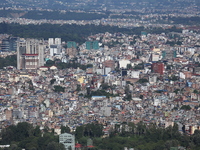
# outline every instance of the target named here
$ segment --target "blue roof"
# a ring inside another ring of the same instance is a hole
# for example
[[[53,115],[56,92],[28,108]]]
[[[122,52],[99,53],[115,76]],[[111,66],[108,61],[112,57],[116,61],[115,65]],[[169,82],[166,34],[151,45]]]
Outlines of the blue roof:
[[[191,102],[189,100],[185,100],[182,102]]]

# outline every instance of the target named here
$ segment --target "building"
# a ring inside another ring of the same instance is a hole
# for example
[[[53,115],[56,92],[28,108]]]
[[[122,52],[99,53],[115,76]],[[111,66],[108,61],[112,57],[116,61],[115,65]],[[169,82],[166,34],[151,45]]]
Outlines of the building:
[[[61,44],[61,38],[54,38],[56,39],[52,38],[49,38],[48,41],[49,42],[50,56],[60,55],[58,54],[60,54],[62,50],[62,45],[61,47],[62,42]]]
[[[152,71],[153,73],[157,73],[161,75],[165,74],[164,73],[164,63],[160,62],[156,62],[158,63],[153,63],[152,66]]]
[[[49,47],[51,46],[49,45],[61,45],[61,38],[54,38],[56,39],[52,38],[50,38],[48,39]]]
[[[64,134],[60,134],[59,137],[59,143],[62,143],[65,147],[66,150],[70,149],[71,146],[71,150],[75,150],[75,139],[74,135],[67,133],[62,133]]]
[[[60,54],[61,52],[61,46],[59,45],[50,45],[50,56],[54,56]]]
[[[11,51],[15,51],[16,53],[17,49],[17,42],[18,38],[14,37],[8,37],[10,38],[3,39],[2,42],[1,47],[1,51],[6,52]]]
[[[44,40],[32,39],[21,39],[17,41],[17,69],[25,69],[29,70],[36,69],[39,67],[44,65]]]
[[[115,68],[115,61],[113,60],[107,60],[103,62],[103,67],[107,67],[112,69],[110,70],[114,70]]]
[[[93,50],[91,49],[95,50],[98,50],[99,48],[99,42],[97,41],[86,41],[86,49],[89,50]]]
[[[67,44],[67,48],[77,48],[77,46],[76,42],[72,41],[68,41]]]
[[[165,50],[163,51],[162,52],[162,59],[172,59],[177,57],[177,51],[175,50],[167,50],[169,51]]]
[[[126,69],[128,64],[130,64],[130,60],[121,59],[123,60],[119,60],[119,68],[121,68]]]
[[[70,57],[76,57],[77,55],[77,49],[75,48],[67,48],[66,50],[66,54]]]

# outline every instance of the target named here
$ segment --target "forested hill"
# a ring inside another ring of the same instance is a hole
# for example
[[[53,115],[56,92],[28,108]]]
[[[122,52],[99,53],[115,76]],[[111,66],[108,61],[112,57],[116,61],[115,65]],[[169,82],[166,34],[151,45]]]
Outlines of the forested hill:
[[[31,38],[42,38],[47,39],[50,37],[55,38],[57,37],[62,38],[63,41],[76,41],[77,43],[81,43],[85,42],[87,36],[99,33],[106,33],[104,32],[115,33],[119,32],[123,33],[140,35],[142,30],[144,29],[143,27],[133,28],[135,29],[130,29],[120,28],[112,26],[107,26],[99,25],[101,26],[90,25],[86,25],[82,26],[73,24],[71,25],[53,25],[49,24],[35,25],[30,24],[30,25],[9,24],[4,23],[0,23],[0,34],[11,34],[16,37]]]

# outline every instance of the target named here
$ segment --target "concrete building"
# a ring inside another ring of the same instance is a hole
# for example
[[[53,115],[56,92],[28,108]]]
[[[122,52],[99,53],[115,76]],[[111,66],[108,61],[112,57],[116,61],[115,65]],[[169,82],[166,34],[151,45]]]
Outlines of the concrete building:
[[[61,53],[62,49],[61,42],[61,38],[54,38],[56,39],[52,38],[49,38],[48,41],[49,42],[50,56],[60,55],[59,54]]]
[[[44,65],[44,42],[43,40],[33,39],[19,39],[17,43],[17,69],[28,69],[26,70],[33,69],[37,69],[39,67]]]
[[[72,41],[68,41],[67,44],[67,48],[77,48],[77,46],[76,42]]]
[[[64,134],[60,134],[59,137],[59,143],[65,144],[64,145],[66,150],[70,149],[71,146],[71,150],[75,150],[75,139],[74,135],[67,133],[62,133]]]
[[[50,56],[54,56],[60,54],[61,52],[61,46],[57,45],[50,45]]]
[[[61,45],[61,38],[54,38],[56,39],[52,38],[50,38],[48,39],[49,47],[51,46],[49,45]]]
[[[1,51],[6,52],[13,51],[17,51],[17,42],[18,38],[12,37],[8,37],[10,38],[3,39],[2,42],[1,47]]]
[[[99,48],[99,42],[97,41],[86,41],[86,49],[89,50],[93,50],[91,49],[98,50]]]
[[[130,61],[129,60],[121,59],[123,60],[119,60],[119,68],[123,68],[126,69],[128,64],[130,64]]]

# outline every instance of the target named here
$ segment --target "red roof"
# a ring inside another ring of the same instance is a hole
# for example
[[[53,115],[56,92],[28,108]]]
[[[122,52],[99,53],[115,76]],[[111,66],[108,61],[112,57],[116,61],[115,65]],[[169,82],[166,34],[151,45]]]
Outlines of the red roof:
[[[92,148],[95,146],[92,145],[88,145],[90,146],[86,146]]]
[[[79,148],[83,146],[82,145],[78,143],[76,143],[75,146],[75,148]]]

